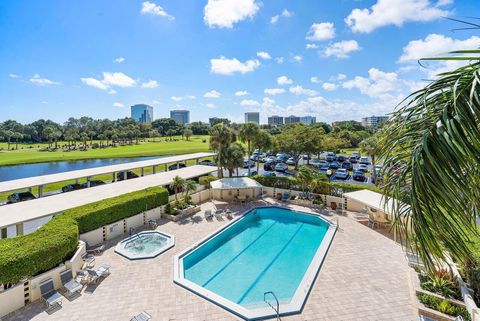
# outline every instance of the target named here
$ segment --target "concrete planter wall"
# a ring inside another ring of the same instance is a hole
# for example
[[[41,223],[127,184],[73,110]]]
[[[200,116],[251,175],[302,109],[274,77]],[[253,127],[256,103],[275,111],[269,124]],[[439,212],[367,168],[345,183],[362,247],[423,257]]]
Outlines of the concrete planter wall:
[[[167,214],[166,213],[162,214],[162,218],[164,218],[171,221],[176,222],[182,219],[189,217],[193,215],[201,210],[200,206],[195,206],[180,210],[179,210],[177,215],[173,215]]]

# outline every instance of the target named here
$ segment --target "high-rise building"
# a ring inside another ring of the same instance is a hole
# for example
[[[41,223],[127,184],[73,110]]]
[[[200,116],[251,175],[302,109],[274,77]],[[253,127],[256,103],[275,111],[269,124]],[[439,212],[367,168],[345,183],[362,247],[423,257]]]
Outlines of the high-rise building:
[[[268,117],[268,125],[276,126],[285,124],[284,123],[284,117],[275,115]]]
[[[132,106],[131,107],[131,118],[139,122],[146,123],[151,123],[153,120],[153,107],[145,104],[137,104]]]
[[[366,117],[362,118],[362,125],[365,126],[375,126],[380,123],[383,122],[387,121],[389,118],[388,116],[369,116],[371,117]]]
[[[300,117],[296,117],[298,116],[290,115],[292,116],[285,117],[284,122],[285,120],[285,124],[301,123],[300,122]]]
[[[260,123],[259,118],[259,112],[246,112],[245,115],[245,123],[252,122],[258,124]]]
[[[314,123],[316,123],[316,117],[310,116],[302,116],[304,117],[300,117],[300,122],[305,125],[310,125]]]
[[[187,110],[171,110],[170,113],[170,118],[174,120],[177,124],[182,125],[184,125],[190,123],[190,112]]]

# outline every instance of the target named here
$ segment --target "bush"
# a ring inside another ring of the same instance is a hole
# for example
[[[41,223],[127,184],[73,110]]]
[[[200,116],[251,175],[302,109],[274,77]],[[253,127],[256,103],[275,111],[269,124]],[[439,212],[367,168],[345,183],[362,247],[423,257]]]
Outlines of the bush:
[[[422,293],[418,293],[417,296],[420,302],[426,306],[430,308],[438,311],[455,317],[460,316],[466,321],[471,320],[470,315],[465,307],[454,304],[444,299],[439,298],[428,294]]]
[[[420,284],[423,289],[443,296],[447,298],[462,300],[462,297],[459,289],[452,275],[449,270],[443,269],[433,272],[420,272],[419,275]]]
[[[0,284],[15,283],[21,280],[38,274],[53,268],[67,259],[76,251],[79,234],[87,232],[122,219],[165,204],[168,202],[168,193],[166,189],[159,187],[154,187],[89,204],[65,211],[52,219],[33,233],[22,236],[0,240]]]

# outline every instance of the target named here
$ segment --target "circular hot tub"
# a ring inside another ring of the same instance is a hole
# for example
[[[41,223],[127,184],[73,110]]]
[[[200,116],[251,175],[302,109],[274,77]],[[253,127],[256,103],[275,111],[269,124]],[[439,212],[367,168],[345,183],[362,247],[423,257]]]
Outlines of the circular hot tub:
[[[174,246],[174,236],[158,231],[143,231],[135,234],[119,242],[115,248],[115,252],[131,260],[155,258],[155,257],[166,251]]]

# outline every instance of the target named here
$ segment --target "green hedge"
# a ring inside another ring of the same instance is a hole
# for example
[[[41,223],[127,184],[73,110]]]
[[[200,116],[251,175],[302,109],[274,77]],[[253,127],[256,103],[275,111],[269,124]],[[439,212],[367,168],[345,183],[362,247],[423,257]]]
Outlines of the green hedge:
[[[126,194],[116,197],[107,199],[65,211],[55,217],[33,233],[22,236],[0,240],[0,284],[15,283],[22,279],[30,277],[53,268],[73,255],[77,248],[79,234],[84,233],[142,212],[168,203],[168,191],[160,187],[152,187],[144,190]]]

